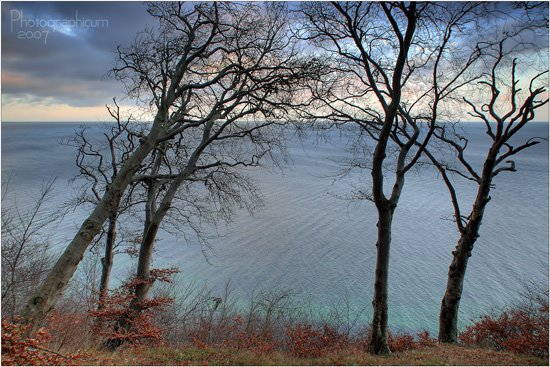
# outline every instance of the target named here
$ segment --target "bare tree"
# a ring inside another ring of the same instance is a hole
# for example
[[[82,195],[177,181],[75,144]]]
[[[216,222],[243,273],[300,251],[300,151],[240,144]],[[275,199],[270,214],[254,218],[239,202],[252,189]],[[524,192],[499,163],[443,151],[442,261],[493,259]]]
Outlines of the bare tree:
[[[79,174],[71,180],[78,183],[80,194],[68,204],[74,207],[82,205],[97,205],[101,200],[101,193],[116,179],[120,167],[139,143],[137,138],[145,130],[132,120],[131,116],[125,119],[122,118],[118,103],[113,99],[114,107],[105,106],[115,121],[115,125],[108,125],[99,139],[94,139],[88,131],[88,127],[83,127],[71,138],[65,143],[77,149],[75,163],[79,170]],[[97,309],[101,310],[104,305],[104,300],[109,288],[109,280],[117,247],[126,241],[123,237],[117,242],[117,233],[119,218],[133,206],[140,203],[136,193],[136,185],[132,185],[115,205],[116,209],[109,216],[106,224],[106,228],[102,230],[91,250],[100,247],[100,243],[104,240],[103,249],[104,255],[101,259],[101,277],[99,283]]]
[[[136,276],[140,281],[130,306],[134,313],[139,313],[151,286],[150,276],[153,251],[157,235],[165,218],[169,215],[175,216],[177,222],[187,224],[198,233],[200,224],[195,224],[194,220],[229,220],[235,207],[243,207],[252,211],[260,201],[257,189],[248,177],[240,172],[244,168],[257,166],[268,158],[272,160],[284,150],[282,125],[278,118],[292,102],[290,98],[304,78],[307,69],[299,64],[292,42],[287,33],[288,27],[286,8],[280,4],[263,5],[249,4],[237,8],[229,7],[220,22],[227,26],[223,60],[214,59],[195,72],[198,78],[208,77],[215,71],[223,74],[215,81],[207,81],[204,91],[187,96],[186,110],[178,110],[178,118],[196,124],[195,129],[182,132],[174,131],[175,142],[164,141],[154,152],[153,163],[149,173],[135,176],[135,180],[146,182],[148,189],[143,233]],[[152,37],[157,37],[157,45],[164,39],[179,39],[186,35],[187,19],[180,4],[154,5],[150,11],[160,19],[163,27],[158,35],[148,33]],[[123,60],[145,48],[139,43],[124,51]],[[172,65],[171,43],[165,43],[166,50],[160,50],[161,54],[169,55],[163,64]],[[225,73],[226,63],[239,65],[237,69]],[[117,72],[127,81],[125,63]],[[121,325],[127,327],[129,319],[121,320]],[[142,66],[137,63],[132,63],[134,70]],[[239,68],[246,68],[244,74]]]
[[[350,123],[356,124],[358,137],[365,135],[375,142],[371,163],[362,155],[349,169],[370,169],[372,177],[371,190],[359,188],[353,197],[374,201],[378,212],[377,255],[374,290],[372,328],[369,350],[375,354],[390,353],[387,342],[388,316],[388,276],[393,216],[404,186],[406,173],[415,166],[433,135],[440,114],[439,109],[446,100],[452,100],[456,92],[478,76],[470,72],[481,54],[481,49],[466,48],[464,52],[459,52],[454,44],[457,33],[467,31],[478,9],[478,4],[470,3],[436,4],[420,3],[312,3],[303,6],[302,11],[306,18],[302,37],[313,41],[332,57],[332,74],[312,84],[310,91],[314,100],[315,112],[305,111],[306,115],[329,121],[334,125]],[[390,179],[384,171],[390,169],[395,176],[389,192],[384,190],[385,182]]]
[[[548,102],[546,70],[528,78],[527,90],[523,92],[517,70],[518,58],[509,61],[511,45],[518,43],[517,39],[508,33],[503,39],[490,47],[492,53],[486,57],[488,70],[480,81],[477,96],[483,98],[477,103],[471,98],[464,97],[464,101],[470,110],[469,115],[484,122],[490,144],[481,168],[477,169],[474,163],[467,157],[468,138],[454,131],[448,126],[440,126],[435,133],[436,138],[448,145],[456,153],[459,169],[427,149],[425,153],[438,170],[449,192],[454,211],[454,219],[460,236],[449,268],[445,294],[442,300],[439,321],[439,338],[441,342],[456,343],[458,312],[468,261],[478,236],[485,209],[491,198],[490,193],[494,183],[494,178],[500,173],[517,171],[516,164],[511,158],[518,153],[541,142],[543,138],[534,136],[523,143],[515,143],[513,139],[519,131],[535,118],[535,111],[546,105]],[[464,178],[478,186],[471,210],[465,215],[452,175]]]
[[[2,262],[1,273],[2,279],[1,296],[3,315],[15,318],[21,311],[24,304],[24,300],[36,287],[37,280],[43,279],[53,264],[53,257],[50,251],[48,239],[44,232],[47,227],[53,224],[62,217],[62,213],[51,212],[46,210],[45,206],[52,195],[54,180],[43,183],[40,194],[29,209],[24,210],[19,207],[15,200],[9,201],[9,179],[2,187],[2,208],[1,213],[2,235],[1,258]]]
[[[285,8],[281,3],[266,4],[266,17],[259,17],[259,4],[204,3],[184,4],[151,4],[150,13],[160,19],[159,29],[139,33],[133,47],[119,48],[118,57],[119,61],[114,71],[115,77],[126,84],[129,96],[139,101],[153,113],[154,119],[147,133],[139,137],[139,143],[121,165],[116,176],[103,192],[100,200],[56,264],[37,293],[30,300],[25,311],[26,321],[36,328],[53,306],[75,271],[84,253],[107,219],[116,209],[121,197],[140,169],[145,159],[154,151],[161,148],[165,142],[174,141],[195,131],[202,132],[204,138],[199,145],[189,149],[189,158],[186,166],[172,182],[180,183],[189,178],[200,164],[199,159],[211,142],[223,137],[222,131],[233,137],[244,136],[261,128],[265,121],[281,118],[292,99],[292,92],[304,77],[302,65],[287,36],[284,18]],[[157,210],[157,218],[164,217],[177,190],[177,184],[170,189]],[[155,222],[147,235],[152,236],[156,234],[158,227]],[[241,121],[246,115],[259,121],[253,128],[253,121]]]

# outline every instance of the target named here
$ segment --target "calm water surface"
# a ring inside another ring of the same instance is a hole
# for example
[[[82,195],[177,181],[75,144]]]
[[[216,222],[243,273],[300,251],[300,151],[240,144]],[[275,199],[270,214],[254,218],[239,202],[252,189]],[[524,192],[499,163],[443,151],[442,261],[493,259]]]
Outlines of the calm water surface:
[[[209,264],[205,259],[199,245],[193,241],[161,232],[155,259],[155,266],[176,266],[182,269],[185,279],[203,282],[220,291],[226,281],[230,279],[236,295],[246,298],[255,290],[289,288],[308,296],[315,307],[322,309],[342,301],[347,292],[356,308],[371,305],[375,259],[376,213],[371,202],[351,202],[338,198],[351,192],[350,183],[360,180],[368,187],[369,172],[353,175],[343,180],[333,180],[340,166],[338,162],[348,157],[347,140],[335,134],[328,142],[319,142],[314,137],[289,139],[288,150],[292,164],[283,170],[258,169],[249,171],[263,192],[265,207],[253,216],[240,211],[231,224],[219,226],[219,237],[210,241]],[[517,300],[523,283],[529,279],[547,285],[548,270],[548,143],[544,142],[516,157],[517,174],[499,174],[466,277],[460,315],[461,325],[484,312],[500,308]],[[452,210],[445,187],[431,168],[422,167],[408,176],[401,200],[395,214],[389,287],[390,323],[395,328],[436,331],[440,300],[445,286],[447,270],[458,235],[453,222],[441,218],[450,217]],[[44,180],[56,177],[55,195],[48,209],[53,211],[75,193],[67,180],[77,173],[74,163],[74,149],[57,143],[71,136],[79,124],[10,124],[2,123],[2,181],[11,175],[10,200],[16,199],[20,207],[32,204],[32,195],[37,195]],[[52,234],[52,246],[61,250],[73,236],[87,211],[83,208],[69,214]],[[478,163],[483,159],[485,142],[482,125],[474,123],[464,126],[464,132],[471,137],[470,158]],[[540,136],[548,137],[548,124],[534,124],[523,131],[521,137]],[[459,182],[458,189],[464,199],[463,210],[469,209],[474,188]],[[131,261],[119,258],[124,267],[115,274],[120,278],[127,274]],[[370,306],[363,316],[365,323],[370,319]]]

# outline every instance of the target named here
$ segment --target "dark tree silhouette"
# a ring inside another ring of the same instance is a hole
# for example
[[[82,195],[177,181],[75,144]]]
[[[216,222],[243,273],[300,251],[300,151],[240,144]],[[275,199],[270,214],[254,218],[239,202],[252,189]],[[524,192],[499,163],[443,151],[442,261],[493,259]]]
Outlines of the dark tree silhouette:
[[[334,3],[308,3],[301,8],[306,20],[302,29],[302,37],[311,40],[332,57],[332,73],[310,84],[315,108],[304,111],[306,116],[329,121],[337,125],[353,122],[358,128],[358,135],[366,135],[376,143],[369,163],[363,154],[350,164],[350,169],[370,169],[372,177],[371,190],[359,188],[353,198],[372,200],[376,206],[378,214],[377,250],[373,305],[372,331],[369,350],[375,354],[389,353],[387,338],[388,322],[388,277],[393,216],[398,204],[405,181],[406,173],[414,167],[432,137],[440,115],[439,107],[447,100],[451,100],[462,87],[478,77],[472,70],[483,49],[470,47],[459,53],[453,45],[459,33],[470,34],[468,30],[475,21],[480,5],[473,3],[434,4],[422,3]],[[395,176],[389,192],[383,188],[390,177],[384,173],[390,165]]]
[[[506,37],[491,48],[493,52],[491,62],[487,62],[489,69],[479,83],[478,96],[484,96],[482,101],[476,102],[464,97],[464,101],[470,109],[469,115],[484,122],[490,144],[481,168],[477,169],[475,164],[469,160],[467,153],[468,138],[456,132],[449,126],[441,126],[434,134],[438,140],[448,145],[456,155],[459,167],[454,164],[446,162],[430,149],[426,149],[425,153],[438,170],[449,192],[454,211],[454,218],[459,234],[459,239],[455,249],[452,253],[452,261],[449,269],[445,294],[442,300],[439,321],[439,340],[443,342],[456,343],[458,312],[467,265],[479,233],[485,209],[491,198],[490,194],[495,177],[502,172],[516,172],[517,168],[512,156],[541,142],[542,137],[533,137],[522,143],[515,142],[514,138],[518,132],[535,118],[535,111],[548,103],[546,71],[529,78],[528,90],[523,92],[519,86],[521,82],[517,75],[518,60],[514,58],[510,63],[506,61],[510,43],[516,43],[515,37]],[[452,175],[458,175],[473,182],[478,188],[470,211],[466,215],[461,205],[461,201],[452,179]]]
[[[113,107],[106,106],[109,113],[114,120],[114,124],[106,125],[100,139],[95,139],[88,131],[88,127],[83,127],[64,143],[77,149],[75,163],[80,173],[71,180],[77,183],[79,194],[67,204],[73,207],[84,205],[97,205],[101,200],[101,193],[111,184],[118,174],[119,168],[139,143],[138,138],[143,132],[143,127],[133,121],[131,116],[123,120],[118,102],[113,98]],[[100,247],[103,240],[103,251],[104,255],[101,259],[101,276],[99,284],[97,308],[102,310],[109,287],[109,281],[114,259],[116,248],[129,241],[124,236],[125,232],[120,236],[119,217],[130,210],[135,205],[140,203],[139,194],[135,193],[137,186],[132,184],[130,187],[115,205],[117,209],[111,213],[106,223],[106,227],[102,230],[92,249]],[[131,238],[131,233],[127,233]]]
[[[31,297],[24,314],[26,320],[35,330],[54,305],[74,273],[86,250],[105,222],[116,210],[122,196],[131,182],[147,177],[136,177],[145,159],[171,141],[177,143],[181,137],[192,136],[200,138],[194,147],[181,146],[188,154],[188,159],[173,179],[171,187],[155,211],[156,219],[162,220],[170,208],[178,187],[194,173],[202,164],[200,159],[212,142],[252,136],[264,126],[283,117],[292,100],[292,92],[296,90],[306,76],[304,65],[310,65],[299,60],[286,31],[285,6],[279,3],[267,4],[196,3],[192,4],[172,3],[168,4],[152,4],[148,11],[159,18],[160,27],[139,34],[133,46],[118,49],[118,64],[114,70],[115,77],[126,84],[129,96],[137,100],[155,115],[148,131],[139,137],[139,144],[119,167],[117,174],[103,192],[100,200],[48,275],[38,292]],[[158,221],[152,223],[144,238],[154,238],[158,229]],[[227,162],[210,161],[207,165],[223,167]],[[255,121],[243,121],[247,116]]]
[[[20,208],[15,200],[11,201],[6,199],[10,191],[10,176],[2,185],[1,233],[2,237],[1,256],[2,265],[1,270],[1,300],[3,317],[10,317],[14,320],[24,306],[25,297],[35,289],[37,281],[43,279],[53,264],[53,257],[50,251],[49,240],[45,233],[47,228],[63,217],[63,211],[49,213],[45,209],[51,199],[55,180],[44,182],[40,193],[33,201],[32,205],[27,208]]]

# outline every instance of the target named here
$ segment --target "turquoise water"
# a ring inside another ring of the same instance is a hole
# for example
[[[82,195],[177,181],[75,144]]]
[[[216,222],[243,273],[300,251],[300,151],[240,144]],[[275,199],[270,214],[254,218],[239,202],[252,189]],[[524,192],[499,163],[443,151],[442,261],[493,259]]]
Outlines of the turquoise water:
[[[346,138],[334,133],[327,142],[312,135],[302,140],[292,136],[287,144],[291,165],[280,170],[266,168],[249,170],[263,193],[265,207],[253,216],[239,211],[231,224],[218,227],[219,236],[210,240],[209,263],[205,259],[200,247],[192,237],[175,236],[165,232],[160,234],[155,257],[155,266],[176,266],[182,269],[184,278],[207,284],[220,293],[226,281],[230,279],[236,296],[248,298],[253,291],[287,288],[306,296],[318,310],[342,302],[347,293],[356,308],[367,307],[362,319],[367,323],[370,318],[375,255],[376,215],[372,202],[349,202],[340,198],[350,193],[352,184],[369,185],[370,172],[356,173],[342,180],[335,180],[334,176],[349,155]],[[467,274],[460,315],[461,325],[484,312],[501,308],[517,300],[523,283],[531,279],[545,285],[548,281],[548,144],[544,142],[516,157],[517,174],[499,174]],[[403,329],[436,331],[439,305],[445,284],[447,270],[458,235],[453,222],[441,218],[450,217],[452,210],[445,187],[432,168],[423,166],[410,174],[395,214],[389,289],[391,327]],[[11,197],[16,197],[19,206],[31,205],[30,194],[37,194],[43,180],[57,176],[55,197],[48,210],[53,210],[74,193],[67,180],[76,173],[73,148],[58,144],[59,140],[71,136],[78,124],[2,124],[2,180],[12,174]],[[55,248],[62,249],[74,234],[87,210],[83,208],[66,217],[50,240]],[[483,125],[473,123],[464,126],[464,132],[470,136],[470,158],[479,163],[484,155]],[[523,137],[538,136],[548,137],[548,124],[534,124],[522,131]],[[474,188],[457,182],[459,191],[464,199],[464,210],[469,209]],[[121,279],[132,265],[129,259],[120,257],[116,276]]]

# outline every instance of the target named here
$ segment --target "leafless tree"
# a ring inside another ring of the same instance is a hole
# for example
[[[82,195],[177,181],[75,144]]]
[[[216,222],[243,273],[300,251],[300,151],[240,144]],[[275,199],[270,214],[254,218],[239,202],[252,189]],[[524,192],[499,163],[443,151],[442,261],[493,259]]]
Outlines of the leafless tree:
[[[375,143],[371,162],[364,155],[352,163],[350,169],[371,169],[372,188],[357,190],[355,197],[374,201],[378,212],[377,257],[374,289],[372,331],[369,351],[377,354],[390,352],[387,342],[388,308],[388,276],[393,215],[404,187],[406,173],[414,167],[431,138],[446,101],[452,101],[457,91],[478,77],[472,70],[482,51],[480,48],[467,47],[463,50],[456,49],[457,34],[468,34],[479,8],[477,3],[381,3],[334,2],[330,3],[310,3],[303,6],[302,11],[306,19],[301,35],[323,49],[325,53],[332,56],[332,73],[312,84],[310,92],[313,97],[314,114],[311,108],[303,113],[317,119],[328,120],[331,125],[356,124],[358,136],[366,136]],[[389,192],[383,188],[389,178],[386,170],[393,172],[394,178]]]
[[[534,136],[522,143],[515,143],[514,138],[518,132],[535,118],[535,111],[548,104],[546,70],[528,78],[528,84],[523,84],[518,75],[518,58],[510,59],[514,43],[517,47],[519,33],[505,34],[503,39],[490,47],[491,53],[485,57],[488,70],[479,82],[477,97],[464,97],[464,102],[470,110],[469,115],[481,121],[485,124],[489,145],[482,166],[476,169],[476,164],[468,157],[468,138],[457,132],[449,126],[440,126],[434,133],[438,140],[448,145],[455,154],[458,166],[441,158],[430,147],[425,153],[438,170],[449,192],[454,211],[454,219],[459,233],[459,237],[448,273],[446,290],[441,305],[439,321],[439,340],[443,342],[456,343],[458,312],[468,261],[478,236],[485,209],[491,198],[490,194],[496,176],[504,172],[514,172],[518,170],[512,158],[518,153],[541,142],[543,138]],[[471,210],[465,215],[462,201],[456,190],[453,176],[462,177],[478,186]],[[526,90],[522,91],[521,85],[525,85]]]
[[[256,186],[241,172],[243,168],[257,166],[268,158],[274,160],[283,150],[281,124],[277,119],[293,103],[290,99],[293,91],[305,77],[304,68],[297,63],[297,56],[287,32],[288,27],[286,8],[280,4],[263,5],[249,4],[237,8],[229,7],[218,22],[228,27],[225,35],[223,59],[206,60],[203,70],[196,70],[197,85],[204,82],[204,90],[186,97],[186,110],[178,110],[178,118],[196,125],[192,131],[174,131],[175,142],[165,141],[153,152],[154,162],[149,173],[135,176],[135,180],[147,182],[148,188],[144,227],[136,275],[142,282],[136,287],[136,295],[130,306],[134,312],[139,312],[151,285],[149,281],[153,251],[158,231],[169,212],[179,223],[185,223],[196,229],[195,219],[205,220],[209,218],[229,220],[235,207],[243,207],[252,211],[260,201]],[[180,4],[156,5],[150,11],[159,18],[163,27],[157,37],[157,45],[164,39],[179,39],[187,34],[188,20]],[[143,48],[141,41],[127,50],[121,50],[125,63],[115,72],[128,82],[126,60]],[[170,54],[171,43],[167,43],[161,54]],[[208,79],[215,70],[219,79],[213,82]],[[143,66],[133,62],[133,70]],[[172,60],[168,59],[165,63],[171,66]],[[239,70],[244,67],[248,70],[244,73]],[[121,322],[125,326],[128,320]]]
[[[53,259],[48,240],[44,229],[53,224],[62,217],[62,213],[51,212],[45,207],[52,196],[54,180],[44,183],[40,193],[30,208],[21,209],[15,200],[11,201],[8,179],[2,186],[2,208],[1,212],[2,236],[1,257],[2,262],[1,273],[2,279],[1,296],[3,315],[14,318],[21,312],[25,299],[36,287],[37,281],[42,280],[53,264]]]
[[[248,137],[284,116],[292,100],[293,93],[304,79],[304,62],[297,58],[297,51],[289,40],[285,17],[286,9],[284,4],[183,3],[155,4],[150,6],[150,13],[158,17],[160,24],[157,30],[149,30],[138,35],[134,46],[118,49],[118,63],[114,70],[115,77],[126,84],[129,96],[139,101],[155,116],[148,132],[139,137],[139,144],[119,167],[117,175],[103,192],[100,200],[45,280],[38,292],[30,300],[25,311],[26,321],[36,328],[53,306],[75,271],[84,253],[94,238],[101,230],[103,224],[117,208],[117,204],[130,183],[136,180],[136,176],[146,158],[169,142],[189,135],[202,137],[198,145],[181,149],[188,149],[188,161],[175,176],[165,196],[155,211],[155,219],[161,220],[169,209],[181,183],[186,181],[202,164],[221,167],[237,163],[211,161],[203,164],[200,159],[212,142]],[[155,236],[158,230],[159,221],[152,223],[143,241]]]
[[[97,205],[101,200],[101,194],[115,179],[118,174],[119,168],[132,152],[138,144],[138,136],[143,133],[144,127],[132,121],[132,117],[122,118],[118,103],[113,99],[114,107],[105,106],[116,124],[106,125],[104,130],[99,139],[90,134],[87,127],[83,127],[78,131],[65,143],[77,149],[75,163],[79,170],[79,174],[71,180],[78,184],[79,195],[68,204],[73,207],[84,205]],[[91,249],[101,248],[100,244],[104,241],[103,248],[104,255],[101,259],[101,277],[99,283],[97,309],[101,310],[104,305],[104,300],[109,288],[109,281],[117,246],[118,247],[128,239],[123,238],[117,239],[119,217],[135,205],[139,204],[139,195],[135,193],[137,185],[130,185],[128,189],[115,205],[116,209],[110,215],[106,223],[106,228],[102,230]]]

